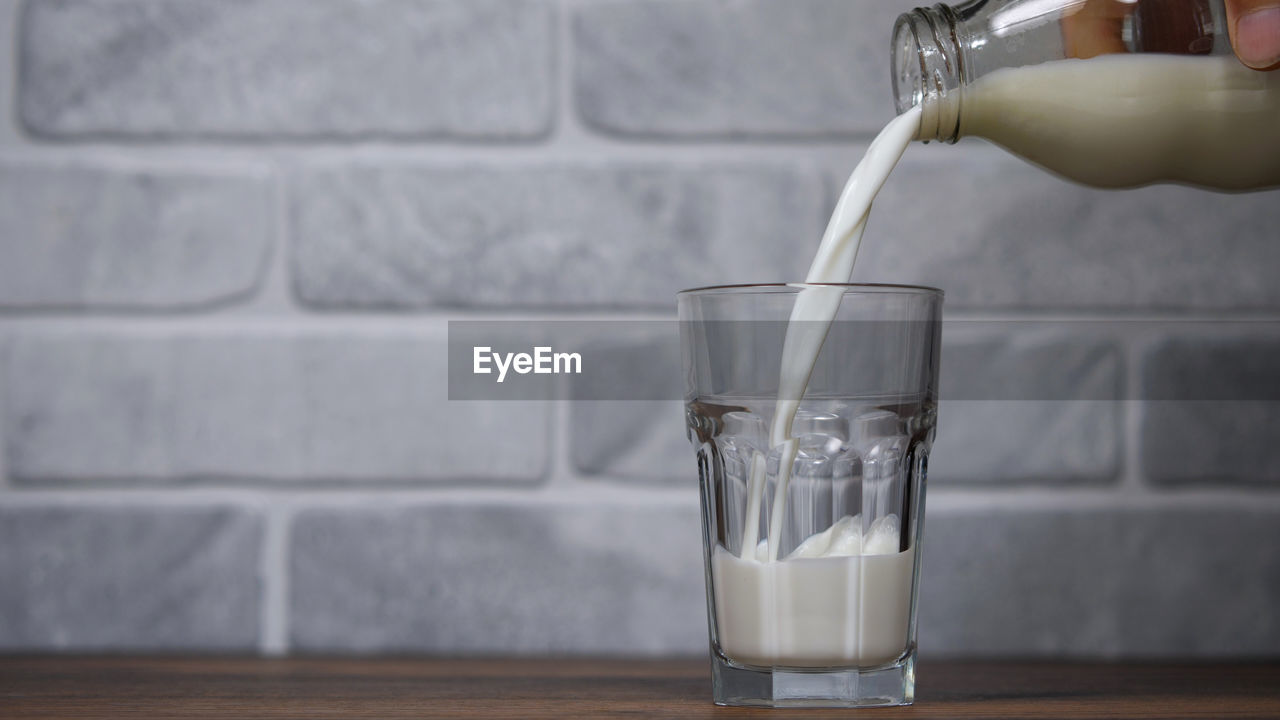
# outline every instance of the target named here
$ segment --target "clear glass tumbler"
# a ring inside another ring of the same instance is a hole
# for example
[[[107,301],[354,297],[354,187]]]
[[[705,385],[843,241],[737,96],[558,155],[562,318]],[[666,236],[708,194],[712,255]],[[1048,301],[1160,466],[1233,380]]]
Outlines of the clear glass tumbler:
[[[678,298],[686,388],[686,420],[699,468],[714,701],[724,705],[799,706],[873,706],[911,704],[914,696],[915,625],[927,459],[935,431],[942,291],[911,286],[794,284],[714,287],[683,291]],[[835,320],[788,321],[801,295],[835,309]],[[788,382],[781,383],[786,341],[794,345],[786,363]],[[803,350],[805,336],[818,354]]]

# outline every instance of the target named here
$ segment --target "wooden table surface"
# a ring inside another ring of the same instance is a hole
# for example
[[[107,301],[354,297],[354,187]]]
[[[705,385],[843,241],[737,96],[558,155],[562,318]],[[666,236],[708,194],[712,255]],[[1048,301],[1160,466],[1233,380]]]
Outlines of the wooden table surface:
[[[715,707],[710,701],[709,664],[703,660],[643,661],[563,659],[463,660],[423,659],[247,659],[243,658],[0,656],[0,718],[175,717],[230,718],[385,718],[485,717],[504,718],[619,717],[792,717],[999,718],[1022,717],[1091,718],[1280,718],[1280,664],[1149,665],[1022,662],[922,662],[918,667],[919,690],[916,705],[906,708],[843,710],[775,710]]]

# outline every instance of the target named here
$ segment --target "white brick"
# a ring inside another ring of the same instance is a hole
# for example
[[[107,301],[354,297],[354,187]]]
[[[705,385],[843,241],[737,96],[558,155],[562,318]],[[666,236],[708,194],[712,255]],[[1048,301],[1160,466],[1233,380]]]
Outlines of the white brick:
[[[154,138],[229,137],[357,138],[363,136],[481,138],[532,138],[549,132],[553,116],[554,12],[545,0],[220,0],[216,2],[171,2],[167,0],[34,0],[26,4],[21,23],[21,68],[18,102],[23,122],[34,134],[63,138],[106,136]]]
[[[210,650],[252,652],[257,646],[261,584],[258,567],[264,526],[259,513],[231,506],[40,504],[25,503],[0,508],[0,646],[6,650]]]
[[[130,165],[35,161],[0,158],[0,306],[23,308],[183,308],[227,301],[253,293],[259,285],[272,235],[274,192],[267,174],[250,170],[192,171]]]
[[[820,173],[786,165],[682,166],[603,164],[506,167],[494,165],[319,168],[301,173],[292,196],[293,262],[298,292],[305,302],[322,307],[530,306],[553,307],[674,307],[678,289],[718,283],[785,281],[801,277],[822,230],[825,189]]]

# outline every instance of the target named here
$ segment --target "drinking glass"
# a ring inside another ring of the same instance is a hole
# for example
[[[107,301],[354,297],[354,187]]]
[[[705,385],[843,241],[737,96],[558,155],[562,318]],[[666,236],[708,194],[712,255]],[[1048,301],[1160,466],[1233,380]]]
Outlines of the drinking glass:
[[[678,293],[688,435],[697,450],[714,700],[717,704],[776,706],[873,706],[910,704],[914,699],[915,627],[927,462],[935,430],[942,292],[914,286],[789,284],[708,287]],[[834,310],[834,320],[823,320],[820,312],[803,320],[790,320],[797,301]],[[775,428],[776,412],[794,419]],[[780,384],[785,366],[791,382]]]

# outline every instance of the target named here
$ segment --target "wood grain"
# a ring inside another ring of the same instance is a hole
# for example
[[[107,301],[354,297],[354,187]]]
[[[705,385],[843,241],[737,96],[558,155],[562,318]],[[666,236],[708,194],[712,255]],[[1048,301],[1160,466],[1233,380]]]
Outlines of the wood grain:
[[[688,660],[656,661],[573,659],[256,659],[212,657],[102,657],[0,656],[0,718],[122,718],[145,717],[242,718],[429,718],[452,717],[517,718],[608,717],[734,718],[738,717],[995,718],[1280,718],[1280,664],[1147,665],[1022,662],[922,662],[918,668],[918,703],[910,708],[783,711],[718,707],[711,705],[708,662]]]

